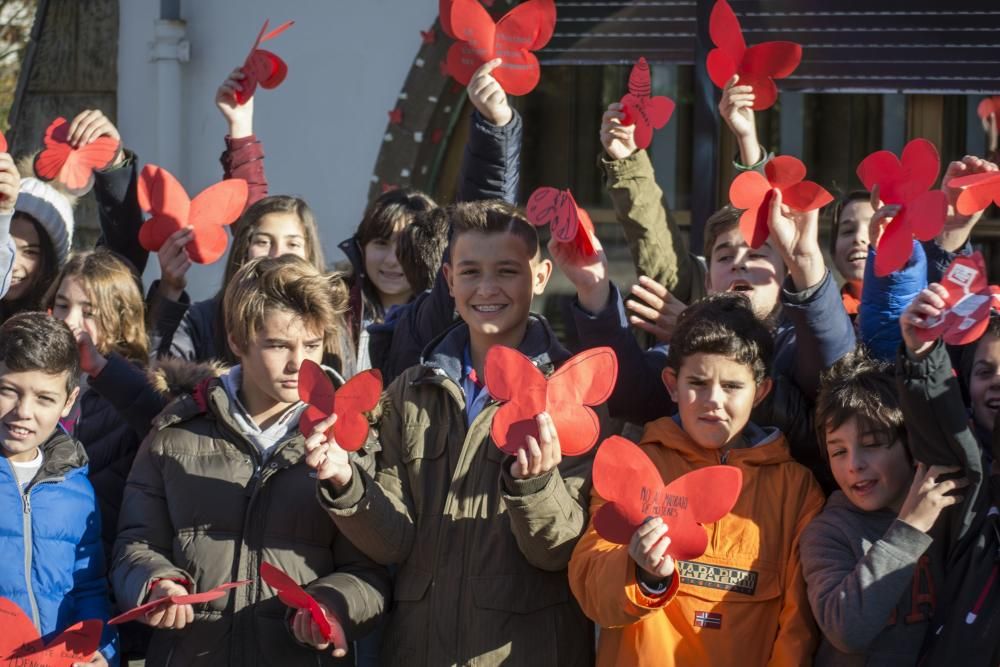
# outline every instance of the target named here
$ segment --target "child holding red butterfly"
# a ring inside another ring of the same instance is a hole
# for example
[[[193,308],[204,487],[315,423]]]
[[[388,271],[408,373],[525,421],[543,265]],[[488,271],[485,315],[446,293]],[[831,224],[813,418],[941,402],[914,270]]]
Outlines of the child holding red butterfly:
[[[575,550],[570,565],[570,583],[586,614],[601,626],[598,647],[598,665],[795,665],[810,664],[817,634],[808,607],[798,554],[799,535],[823,505],[823,495],[809,471],[793,460],[784,436],[776,429],[759,427],[750,421],[750,411],[766,397],[772,386],[769,371],[774,344],[769,332],[742,295],[719,294],[697,302],[682,313],[669,352],[664,381],[679,413],[647,424],[640,445],[656,466],[666,484],[695,469],[722,464],[740,467],[744,485],[734,508],[718,522],[705,526],[709,545],[705,554],[692,561],[676,561],[667,553],[672,535],[659,516],[639,526],[627,547],[604,540],[591,523]],[[591,500],[590,517],[606,502],[594,491]]]
[[[250,260],[234,277],[225,294],[226,331],[240,364],[172,404],[155,420],[153,434],[141,445],[126,487],[111,578],[118,602],[130,607],[177,594],[208,590],[232,581],[256,580],[199,609],[173,602],[146,615],[143,621],[155,629],[146,658],[149,664],[217,665],[333,665],[338,657],[353,661],[348,644],[331,645],[307,614],[290,615],[275,593],[256,579],[264,560],[287,573],[320,603],[329,622],[342,627],[348,643],[365,634],[379,618],[389,587],[388,573],[357,550],[332,524],[316,501],[310,468],[305,464],[307,435],[299,432],[299,418],[305,407],[298,395],[299,369],[305,359],[320,363],[327,340],[338,335],[338,316],[346,307],[346,293],[340,282],[322,274],[300,257],[287,256]],[[370,467],[373,454],[364,449],[351,456],[362,469]],[[321,439],[333,420],[319,423],[310,440]],[[343,384],[340,376],[329,370],[334,385]]]

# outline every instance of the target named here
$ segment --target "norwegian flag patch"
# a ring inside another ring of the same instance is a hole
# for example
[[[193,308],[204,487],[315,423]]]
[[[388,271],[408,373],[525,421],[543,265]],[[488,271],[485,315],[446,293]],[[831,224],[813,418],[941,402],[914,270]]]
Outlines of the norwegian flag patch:
[[[709,612],[695,612],[694,619],[694,625],[697,627],[715,629],[721,629],[722,623],[722,614]]]

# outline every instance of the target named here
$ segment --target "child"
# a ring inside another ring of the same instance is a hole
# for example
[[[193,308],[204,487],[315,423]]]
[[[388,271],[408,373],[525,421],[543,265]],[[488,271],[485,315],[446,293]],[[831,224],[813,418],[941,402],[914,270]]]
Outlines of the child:
[[[598,647],[598,665],[808,665],[815,647],[816,632],[808,608],[797,548],[802,530],[821,509],[824,496],[808,470],[792,460],[785,438],[775,429],[763,429],[750,422],[750,412],[772,389],[768,372],[774,342],[767,328],[756,318],[743,295],[720,294],[695,303],[682,314],[669,351],[665,381],[679,414],[648,424],[640,444],[667,482],[700,467],[722,464],[738,466],[743,474],[743,490],[731,512],[714,524],[705,525],[709,547],[696,561],[676,561],[665,553],[670,543],[668,528],[658,516],[646,522],[636,532],[628,547],[603,540],[591,525],[577,545],[569,565],[572,590],[587,615],[601,626]],[[605,501],[592,493],[590,517]]]
[[[17,603],[42,635],[59,632],[78,622],[93,619],[107,622],[109,614],[99,514],[93,490],[87,479],[87,457],[81,445],[59,428],[59,420],[68,415],[76,399],[79,364],[74,336],[64,324],[44,314],[35,312],[16,315],[0,325],[0,455],[0,530],[4,565],[0,570],[0,595]],[[115,630],[106,625],[100,649],[86,665],[117,665]]]
[[[861,299],[861,288],[865,273],[865,267],[868,256],[869,224],[874,212],[870,202],[870,192],[857,190],[846,194],[837,202],[832,211],[829,251],[835,268],[842,279],[841,295],[845,310],[852,318],[857,315]]]
[[[591,455],[562,460],[557,436],[547,415],[538,415],[541,442],[530,441],[531,453],[506,456],[490,439],[490,425],[498,407],[480,381],[487,349],[498,344],[517,348],[546,374],[569,358],[544,319],[529,313],[533,296],[542,293],[551,273],[551,263],[540,256],[537,232],[516,209],[498,202],[460,203],[449,211],[453,233],[450,261],[445,265],[446,280],[462,320],[426,349],[423,362],[407,370],[388,388],[379,429],[382,447],[374,476],[351,461],[335,442],[319,443],[311,456],[320,480],[319,497],[336,524],[359,548],[378,562],[398,565],[393,594],[395,605],[388,619],[382,655],[385,664],[431,665],[450,664],[586,665],[592,661],[592,629],[569,594],[565,570],[573,546],[585,526]]]
[[[342,626],[349,641],[365,633],[380,616],[389,585],[386,571],[362,555],[335,528],[318,506],[305,459],[306,434],[299,433],[298,420],[305,406],[298,399],[297,378],[303,360],[321,361],[325,339],[336,337],[337,316],[346,306],[346,295],[340,285],[299,257],[286,255],[249,261],[235,276],[225,292],[224,307],[229,343],[241,363],[197,392],[174,403],[155,421],[154,432],[141,446],[126,487],[111,577],[117,600],[130,606],[189,591],[205,591],[233,580],[254,580],[195,612],[191,605],[169,605],[143,619],[155,629],[147,654],[147,664],[216,665],[280,664],[285,665],[333,664],[329,646],[305,611],[293,615],[258,578],[259,566],[266,561],[287,572],[319,601],[331,622]],[[363,467],[373,458],[366,449],[353,456]],[[319,435],[333,424],[328,419],[316,427]],[[348,647],[336,645],[333,656],[343,657]],[[330,371],[336,385],[343,381]]]
[[[821,514],[808,526],[801,539],[802,564],[811,607],[824,638],[816,658],[816,665],[914,665],[934,609],[943,574],[946,537],[938,529],[938,518],[943,509],[961,500],[949,493],[966,485],[965,480],[939,479],[959,469],[935,465],[915,464],[908,445],[910,440],[894,376],[889,365],[870,359],[860,350],[839,361],[825,374],[817,403],[816,420],[823,449],[839,489],[832,494]]]
[[[963,388],[966,394],[975,434],[985,452],[990,453],[997,414],[1000,410],[1000,313],[991,312],[987,329],[983,336],[973,343],[965,346],[959,352],[959,370]],[[938,300],[944,293],[937,288],[929,287]],[[941,301],[928,297],[936,308],[941,308]]]

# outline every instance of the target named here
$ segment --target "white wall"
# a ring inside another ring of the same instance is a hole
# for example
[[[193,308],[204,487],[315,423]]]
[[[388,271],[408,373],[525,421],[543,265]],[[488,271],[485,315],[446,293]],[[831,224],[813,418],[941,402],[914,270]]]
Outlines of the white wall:
[[[317,213],[328,262],[343,258],[335,245],[353,231],[364,209],[370,180],[387,123],[387,112],[393,108],[421,42],[419,31],[432,25],[437,15],[438,0],[300,0],[279,3],[262,0],[183,0],[181,10],[190,44],[191,61],[181,64],[181,99],[158,99],[157,70],[150,57],[160,0],[120,0],[118,123],[124,140],[144,162],[158,162],[157,114],[180,114],[181,162],[175,174],[193,195],[222,177],[218,158],[224,146],[225,122],[214,105],[214,91],[232,69],[241,65],[265,18],[275,25],[292,18],[297,24],[265,46],[284,58],[290,67],[288,77],[280,87],[271,91],[259,89],[255,99],[255,131],[264,144],[270,192],[301,195]],[[196,300],[212,295],[220,284],[223,261],[207,267],[196,266],[190,271],[188,291]],[[147,281],[160,273],[154,256],[147,271]]]

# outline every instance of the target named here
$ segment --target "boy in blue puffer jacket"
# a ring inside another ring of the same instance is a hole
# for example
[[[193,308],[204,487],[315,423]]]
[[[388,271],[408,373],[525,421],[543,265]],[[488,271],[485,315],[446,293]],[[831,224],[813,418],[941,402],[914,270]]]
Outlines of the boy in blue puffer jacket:
[[[81,620],[108,621],[109,605],[101,543],[100,520],[94,491],[88,479],[87,457],[82,446],[59,427],[59,420],[70,413],[78,393],[79,361],[75,339],[66,325],[38,311],[16,315],[0,326],[0,459],[0,552],[5,560],[0,572],[0,596],[14,601],[30,619],[41,635],[50,638]],[[99,650],[87,661],[76,665],[118,665],[115,630],[106,625]]]

